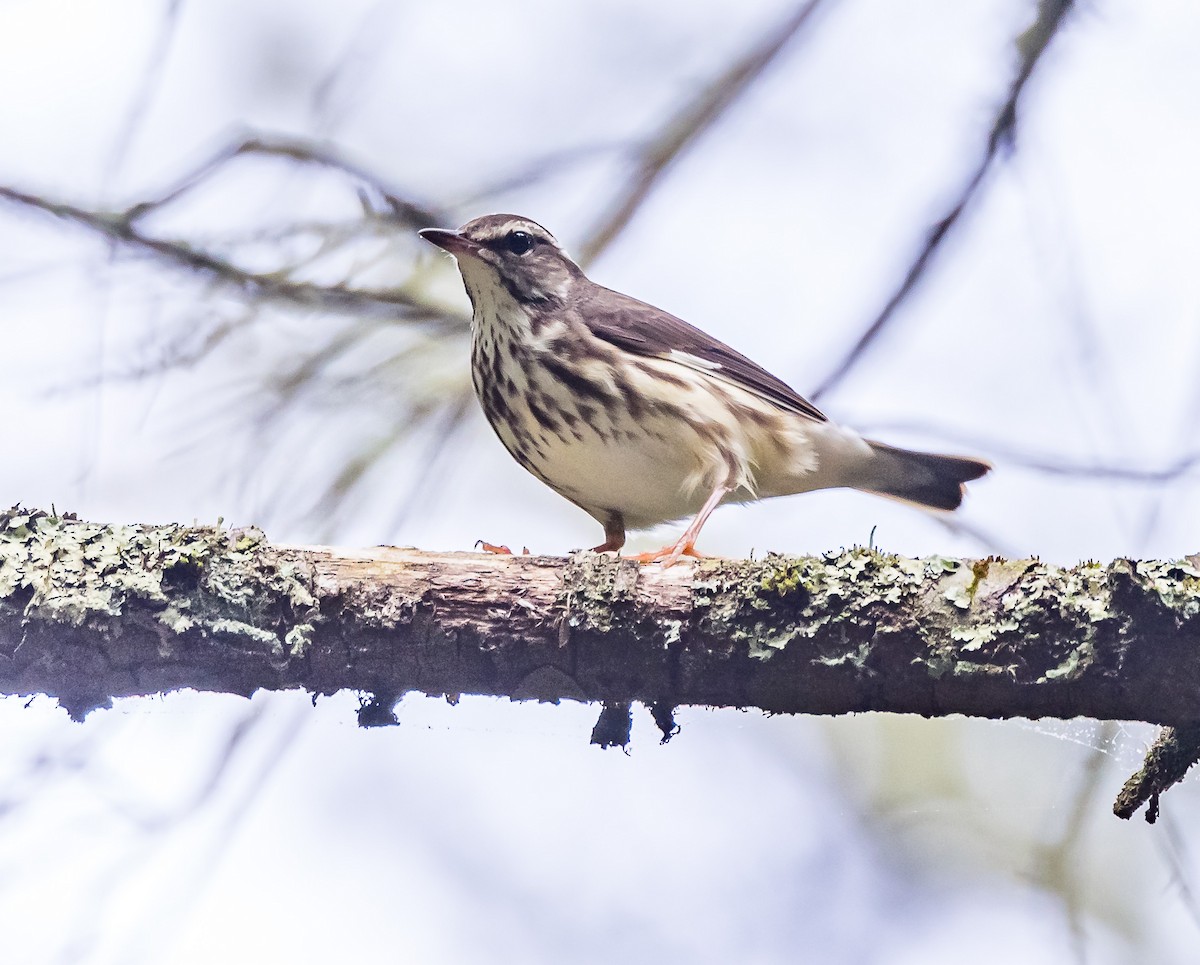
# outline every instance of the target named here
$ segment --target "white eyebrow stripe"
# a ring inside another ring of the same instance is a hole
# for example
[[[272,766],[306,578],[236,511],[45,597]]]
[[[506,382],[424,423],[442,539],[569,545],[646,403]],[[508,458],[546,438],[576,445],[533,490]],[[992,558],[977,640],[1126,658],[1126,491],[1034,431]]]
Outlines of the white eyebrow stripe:
[[[547,243],[557,248],[560,247],[554,236],[536,224],[526,221],[514,220],[492,228],[477,238],[480,243],[491,244],[501,240],[516,231],[521,231],[540,241]]]

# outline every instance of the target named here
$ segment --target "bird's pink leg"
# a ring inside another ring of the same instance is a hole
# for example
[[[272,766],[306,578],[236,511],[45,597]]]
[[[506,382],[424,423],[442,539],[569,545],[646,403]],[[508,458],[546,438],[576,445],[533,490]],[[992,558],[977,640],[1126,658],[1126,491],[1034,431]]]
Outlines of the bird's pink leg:
[[[696,516],[675,544],[654,552],[631,555],[627,558],[640,563],[660,562],[665,567],[673,566],[683,555],[701,559],[706,557],[695,549],[695,542],[706,520],[732,489],[731,485],[723,484],[714,490]]]

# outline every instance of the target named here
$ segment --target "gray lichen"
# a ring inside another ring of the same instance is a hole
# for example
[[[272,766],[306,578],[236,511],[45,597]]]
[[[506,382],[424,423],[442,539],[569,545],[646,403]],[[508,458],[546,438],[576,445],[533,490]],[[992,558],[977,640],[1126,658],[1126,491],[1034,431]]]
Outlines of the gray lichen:
[[[1041,561],[908,559],[862,546],[807,558],[768,557],[759,561],[705,561],[667,572],[604,555],[476,561],[466,554],[340,554],[333,549],[273,549],[258,531],[176,526],[104,526],[50,513],[14,509],[0,514],[0,684],[9,693],[44,692],[64,696],[75,710],[99,704],[106,694],[150,693],[187,685],[246,694],[259,687],[305,686],[317,694],[348,688],[376,693],[479,693],[658,703],[665,707],[689,703],[828,713],[866,709],[996,716],[1087,713],[1168,723],[1195,718],[1200,683],[1200,569],[1195,560],[1094,563],[1062,568]]]
[[[946,561],[906,559],[862,546],[816,557],[793,558],[771,555],[762,561],[708,563],[698,571],[695,583],[696,605],[705,609],[705,632],[745,644],[752,656],[765,660],[794,641],[813,640],[832,627],[853,623],[865,614],[883,608],[897,608],[919,594],[929,575],[946,573]],[[834,655],[834,661],[848,658],[848,654]]]
[[[1200,573],[1190,560],[1170,561],[1138,561],[1133,564],[1135,574],[1145,586],[1156,594],[1164,606],[1177,614],[1180,619],[1190,619],[1200,614]]]
[[[150,614],[162,629],[163,646],[184,633],[205,633],[270,646],[279,660],[301,649],[319,615],[306,575],[293,563],[277,564],[258,529],[230,530],[212,527],[105,525],[45,512],[16,508],[0,513],[0,607],[20,607],[24,618],[109,634],[116,625],[109,619],[133,608]]]
[[[565,639],[576,628],[607,632],[636,606],[639,569],[637,564],[611,555],[581,551],[571,554],[564,569],[559,604],[562,633]]]
[[[1189,561],[1114,564],[1110,569],[1091,561],[1074,567],[1058,567],[1035,560],[1008,561],[994,558],[966,562],[941,558],[907,559],[867,548],[858,547],[816,557],[795,559],[771,556],[761,562],[711,563],[698,569],[694,587],[705,636],[731,641],[762,662],[801,646],[812,666],[857,668],[865,673],[896,658],[890,639],[902,637],[904,658],[923,665],[931,678],[994,679],[997,674],[1014,682],[1049,683],[1078,679],[1092,667],[1102,640],[1107,664],[1119,668],[1128,642],[1124,636],[1141,598],[1151,599],[1178,629],[1200,614],[1200,571]]]

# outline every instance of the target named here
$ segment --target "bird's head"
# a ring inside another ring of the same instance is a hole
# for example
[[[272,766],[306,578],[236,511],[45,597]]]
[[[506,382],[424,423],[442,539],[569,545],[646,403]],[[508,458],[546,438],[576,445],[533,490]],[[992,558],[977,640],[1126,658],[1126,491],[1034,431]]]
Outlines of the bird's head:
[[[471,301],[477,305],[488,290],[501,285],[520,305],[539,306],[567,300],[573,285],[585,276],[546,228],[528,219],[508,214],[493,214],[474,219],[456,231],[432,228],[419,231],[420,236],[455,256]]]

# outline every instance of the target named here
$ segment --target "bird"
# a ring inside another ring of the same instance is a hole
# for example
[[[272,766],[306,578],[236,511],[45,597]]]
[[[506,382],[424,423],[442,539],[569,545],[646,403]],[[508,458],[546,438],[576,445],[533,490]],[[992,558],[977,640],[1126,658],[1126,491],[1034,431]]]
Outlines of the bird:
[[[594,552],[620,552],[628,531],[691,517],[685,531],[671,546],[627,558],[670,566],[687,556],[702,557],[695,544],[707,519],[718,506],[844,486],[939,510],[955,510],[963,499],[965,483],[983,476],[992,467],[981,459],[906,450],[868,439],[834,422],[787,384],[739,352],[672,314],[590,280],[549,231],[531,219],[511,214],[491,214],[473,219],[458,229],[425,228],[418,234],[454,257],[472,306],[470,367],[473,386],[488,422],[512,457],[539,480],[596,519],[606,535]]]

